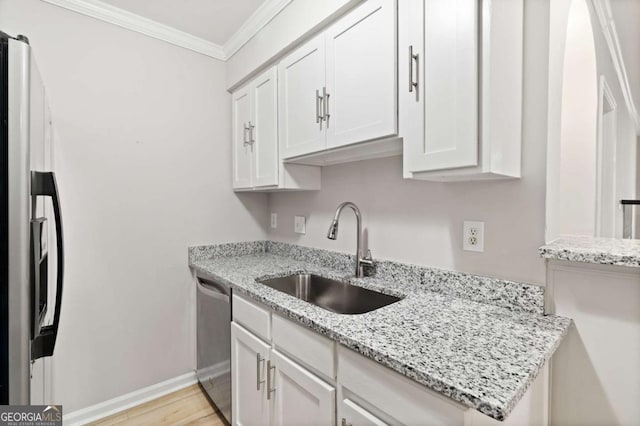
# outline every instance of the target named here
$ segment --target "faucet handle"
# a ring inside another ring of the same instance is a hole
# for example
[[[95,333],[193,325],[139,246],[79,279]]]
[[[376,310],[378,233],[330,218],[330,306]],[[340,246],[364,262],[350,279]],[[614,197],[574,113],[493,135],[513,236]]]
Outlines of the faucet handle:
[[[365,257],[360,259],[359,258],[359,263],[370,267],[374,265],[374,262],[372,257],[371,250],[367,250],[367,253]]]

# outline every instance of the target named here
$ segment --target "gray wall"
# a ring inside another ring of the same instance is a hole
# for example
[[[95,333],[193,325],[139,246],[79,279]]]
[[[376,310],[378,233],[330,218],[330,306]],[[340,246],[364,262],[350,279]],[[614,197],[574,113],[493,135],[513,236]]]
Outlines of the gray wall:
[[[264,239],[267,195],[237,196],[231,191],[230,98],[225,89],[225,63],[37,0],[0,0],[0,28],[7,33],[28,35],[47,87],[54,121],[55,155],[65,223],[66,281],[60,333],[53,364],[53,402],[64,404],[66,413],[193,371],[195,363],[194,319],[195,291],[187,265],[187,246],[203,243]]]

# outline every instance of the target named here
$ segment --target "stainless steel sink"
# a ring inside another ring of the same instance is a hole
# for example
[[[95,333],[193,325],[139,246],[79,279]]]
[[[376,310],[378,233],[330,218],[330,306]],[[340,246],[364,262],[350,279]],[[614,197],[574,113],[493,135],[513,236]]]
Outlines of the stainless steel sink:
[[[347,284],[343,282],[311,274],[297,274],[288,276],[257,281],[260,283],[333,312],[341,314],[360,314],[372,311],[399,301],[400,298],[384,294],[360,287]]]

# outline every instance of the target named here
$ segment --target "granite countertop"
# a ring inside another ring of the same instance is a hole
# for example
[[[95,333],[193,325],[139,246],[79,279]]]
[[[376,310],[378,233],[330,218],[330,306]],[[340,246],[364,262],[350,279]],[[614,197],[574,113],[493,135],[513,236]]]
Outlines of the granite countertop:
[[[577,237],[566,237],[558,239],[539,248],[540,256],[547,259],[571,261],[596,264],[600,264],[633,267],[640,267],[640,240],[607,238],[583,237],[575,236]]]
[[[352,271],[329,261],[329,266],[307,260],[318,254],[291,256],[281,250],[275,253],[244,246],[230,255],[220,256],[224,249],[214,248],[190,257],[190,266],[197,271],[228,283],[235,291],[265,304],[277,312],[456,401],[499,420],[506,419],[562,340],[571,323],[569,319],[529,312],[517,305],[512,309],[428,290],[425,282],[434,281],[433,274],[420,270],[419,275],[431,277],[418,281],[411,275],[418,267],[391,274],[379,273],[380,278],[350,278]],[[368,313],[357,315],[336,314],[256,282],[257,279],[288,275],[300,271],[348,281],[353,284],[401,297],[401,301]],[[528,293],[528,287],[516,287],[516,293]],[[452,275],[442,275],[450,280]]]

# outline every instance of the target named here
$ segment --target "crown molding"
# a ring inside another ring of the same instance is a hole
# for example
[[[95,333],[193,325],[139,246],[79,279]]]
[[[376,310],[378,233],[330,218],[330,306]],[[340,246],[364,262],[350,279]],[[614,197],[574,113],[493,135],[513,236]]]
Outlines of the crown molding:
[[[133,13],[97,0],[42,0],[42,1],[61,7],[146,35],[205,55],[220,60],[226,59],[223,47],[209,41]]]
[[[98,0],[42,0],[42,1],[134,31],[217,59],[225,61],[231,57],[260,31],[266,25],[286,7],[294,0],[266,0],[243,24],[229,39],[226,43],[222,46],[180,30],[111,5]]]
[[[625,103],[635,125],[637,135],[640,135],[640,118],[633,97],[626,69],[624,62],[616,27],[613,17],[609,0],[591,0],[593,5],[601,28],[613,63],[622,92]]]
[[[286,7],[294,0],[266,0],[261,5],[243,24],[229,39],[223,47],[226,60],[231,57],[260,31],[265,26]]]

